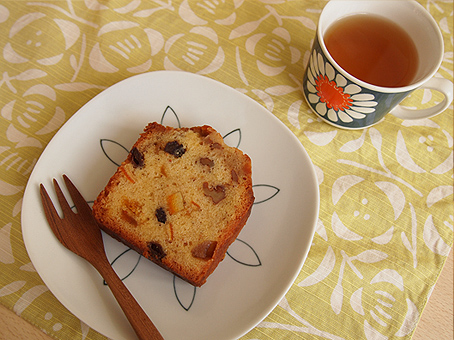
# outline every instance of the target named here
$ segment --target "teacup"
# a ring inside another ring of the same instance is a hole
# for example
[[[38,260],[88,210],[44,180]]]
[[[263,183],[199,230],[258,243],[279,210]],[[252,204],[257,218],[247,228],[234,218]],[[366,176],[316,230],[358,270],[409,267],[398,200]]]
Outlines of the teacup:
[[[303,79],[303,92],[307,102],[313,111],[326,122],[340,128],[351,129],[360,129],[369,127],[381,121],[388,112],[399,118],[415,120],[434,116],[442,112],[449,106],[453,99],[453,83],[446,79],[434,76],[442,62],[444,48],[442,36],[436,22],[426,10],[416,1],[359,1],[331,0],[322,11],[318,25],[316,35],[308,65]],[[399,25],[413,40],[419,59],[415,75],[410,83],[404,86],[396,87],[389,87],[374,85],[361,80],[344,70],[329,53],[324,41],[327,30],[332,24],[345,17],[360,14],[368,14],[385,18]],[[416,89],[431,89],[442,93],[444,97],[441,102],[429,108],[423,109],[409,109],[398,104]],[[340,94],[347,100],[341,105],[330,102],[331,98]],[[336,93],[323,93],[323,91],[336,91]],[[320,86],[322,81],[330,86]]]

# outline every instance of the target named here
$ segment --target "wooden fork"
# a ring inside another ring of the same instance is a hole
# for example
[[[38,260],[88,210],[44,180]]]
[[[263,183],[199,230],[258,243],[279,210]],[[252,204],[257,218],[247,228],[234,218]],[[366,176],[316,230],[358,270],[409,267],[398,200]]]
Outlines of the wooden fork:
[[[101,232],[92,214],[91,209],[75,186],[66,175],[62,175],[78,213],[74,213],[65,198],[56,180],[53,179],[54,186],[63,212],[63,218],[60,218],[43,184],[40,184],[40,191],[43,205],[46,217],[53,232],[60,242],[71,251],[85,259],[95,267],[107,283],[117,301],[122,309],[137,335],[140,339],[152,339],[154,340],[163,339],[161,335],[157,329],[117,275],[111,266],[105,254]]]

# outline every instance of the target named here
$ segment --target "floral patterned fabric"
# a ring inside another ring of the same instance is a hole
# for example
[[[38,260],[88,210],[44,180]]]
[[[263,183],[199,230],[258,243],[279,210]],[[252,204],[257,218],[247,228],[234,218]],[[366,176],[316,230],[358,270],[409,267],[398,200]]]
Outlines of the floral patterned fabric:
[[[356,131],[340,130],[320,121],[308,108],[301,91],[303,73],[308,61],[319,15],[326,2],[317,0],[291,1],[269,0],[256,1],[144,0],[107,1],[90,0],[68,1],[0,1],[0,200],[0,302],[56,339],[105,339],[64,308],[43,283],[29,259],[21,235],[21,203],[27,180],[38,158],[54,134],[82,105],[109,86],[132,75],[157,70],[181,70],[204,75],[224,83],[251,97],[277,116],[300,139],[316,167],[321,198],[319,219],[312,246],[304,266],[291,288],[276,308],[242,339],[410,339],[453,243],[453,105],[437,117],[418,121],[402,121],[388,114],[383,122],[364,130]],[[453,2],[448,0],[418,0],[437,20],[444,38],[445,49],[443,62],[437,76],[453,79]],[[428,90],[413,93],[403,104],[409,107],[429,107],[440,101],[441,96]]]

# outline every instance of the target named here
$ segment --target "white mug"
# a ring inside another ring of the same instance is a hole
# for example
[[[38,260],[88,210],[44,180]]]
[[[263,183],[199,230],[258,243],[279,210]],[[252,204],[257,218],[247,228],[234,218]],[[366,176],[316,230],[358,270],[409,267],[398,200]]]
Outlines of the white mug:
[[[381,121],[388,112],[401,119],[421,119],[434,116],[442,112],[449,106],[453,99],[453,83],[447,79],[434,77],[441,64],[444,52],[443,39],[436,22],[426,10],[416,1],[380,1],[376,0],[360,1],[331,0],[322,11],[317,28],[316,36],[304,77],[303,84],[303,92],[307,102],[313,111],[326,122],[340,128],[351,129],[360,129],[369,127]],[[324,40],[325,33],[330,26],[339,19],[356,14],[371,14],[377,16],[381,16],[394,22],[404,29],[410,36],[415,44],[419,58],[419,64],[413,82],[407,86],[397,87],[385,87],[369,84],[353,76],[340,67],[327,50]],[[445,98],[441,102],[432,107],[424,109],[409,109],[398,105],[401,101],[416,89],[431,89],[441,92]],[[349,98],[348,103],[340,108],[332,105],[320,91],[320,86],[316,87],[321,77],[330,81],[336,89]]]

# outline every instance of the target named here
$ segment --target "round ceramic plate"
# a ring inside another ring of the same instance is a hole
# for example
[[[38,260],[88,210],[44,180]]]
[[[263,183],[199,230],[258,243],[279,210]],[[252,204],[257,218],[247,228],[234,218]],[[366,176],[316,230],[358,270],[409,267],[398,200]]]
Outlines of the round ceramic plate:
[[[136,336],[110,291],[93,267],[61,245],[53,234],[45,218],[39,195],[39,184],[44,183],[56,203],[51,178],[57,178],[63,188],[62,174],[68,175],[87,201],[93,201],[123,160],[147,123],[155,121],[174,127],[185,126],[210,125],[223,135],[227,144],[237,147],[251,157],[253,166],[253,187],[256,198],[250,218],[237,239],[228,250],[228,254],[202,288],[195,288],[157,266],[108,236],[103,235],[107,254],[115,270],[166,339],[236,339],[250,330],[270,313],[287,291],[300,271],[311,245],[319,209],[319,194],[315,171],[309,157],[298,139],[272,114],[250,98],[227,86],[205,77],[183,72],[160,71],[135,76],[120,82],[102,92],[80,109],[59,131],[48,145],[34,168],[25,191],[22,213],[22,231],[28,253],[38,273],[57,299],[76,316],[91,327],[112,339],[131,339]]]

